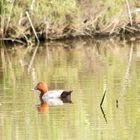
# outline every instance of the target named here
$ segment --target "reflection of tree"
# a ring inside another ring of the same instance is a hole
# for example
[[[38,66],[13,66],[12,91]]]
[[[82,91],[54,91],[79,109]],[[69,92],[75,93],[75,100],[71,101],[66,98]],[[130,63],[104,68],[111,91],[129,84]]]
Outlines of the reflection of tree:
[[[116,107],[118,107],[118,103],[119,101],[125,94],[126,86],[127,88],[129,80],[130,76],[129,78],[131,65],[132,63],[133,51],[134,47],[133,43],[131,43],[131,47],[130,48],[128,62],[125,73],[122,85],[121,92],[118,99],[116,101]]]
[[[3,69],[5,65],[5,59],[4,52],[4,48],[1,48],[0,51],[1,51],[0,58],[1,56],[0,63],[0,69]],[[0,70],[0,79],[3,79],[3,72],[4,71]],[[2,82],[1,80],[0,82]]]

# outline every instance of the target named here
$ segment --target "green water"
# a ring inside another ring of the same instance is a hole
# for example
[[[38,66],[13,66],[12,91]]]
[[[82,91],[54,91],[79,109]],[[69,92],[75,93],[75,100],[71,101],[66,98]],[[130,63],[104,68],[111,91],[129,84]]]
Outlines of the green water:
[[[96,41],[87,40],[85,41],[77,41],[61,43],[53,43],[45,44],[39,47],[35,53],[35,47],[30,46],[26,48],[19,46],[10,47],[5,50],[1,45],[0,52],[1,59],[0,60],[0,140],[140,140],[140,134],[139,132],[140,128],[140,47],[139,43],[132,43],[113,41],[112,40]],[[45,81],[50,89],[64,89],[73,90],[72,97],[73,104],[66,104],[62,106],[48,107],[44,106],[43,111],[38,112],[37,106],[39,103],[38,93],[33,93],[31,90],[38,81]],[[101,111],[100,105],[105,89],[106,91],[106,95],[103,102]],[[115,101],[118,100],[118,105]]]

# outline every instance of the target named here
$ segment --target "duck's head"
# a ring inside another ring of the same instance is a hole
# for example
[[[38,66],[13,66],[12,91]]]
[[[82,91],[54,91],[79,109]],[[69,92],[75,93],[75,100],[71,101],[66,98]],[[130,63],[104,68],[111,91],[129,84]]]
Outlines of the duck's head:
[[[34,90],[38,90],[43,94],[47,92],[48,90],[48,88],[45,82],[39,82],[34,88]]]

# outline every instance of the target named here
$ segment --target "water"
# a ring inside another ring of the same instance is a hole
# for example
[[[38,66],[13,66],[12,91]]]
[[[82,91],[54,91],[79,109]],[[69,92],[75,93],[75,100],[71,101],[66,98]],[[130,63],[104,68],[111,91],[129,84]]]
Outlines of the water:
[[[123,41],[122,42],[110,40],[97,41],[87,40],[80,40],[82,41],[77,41],[61,43],[47,43],[38,48],[37,53],[34,53],[36,48],[30,46],[26,48],[20,46],[16,46],[7,49],[1,48],[0,50],[1,54],[0,65],[0,140],[94,140],[140,140],[140,134],[139,132],[140,128],[140,47],[139,42],[130,43]],[[33,93],[30,89],[39,81],[45,81],[50,89],[64,89],[73,90],[72,97],[73,104],[66,104],[63,106],[48,107],[47,105],[42,105],[39,110],[37,108],[40,103],[38,97],[39,93]],[[102,106],[102,111],[100,105],[105,89],[106,93]],[[116,102],[118,99],[118,105]]]

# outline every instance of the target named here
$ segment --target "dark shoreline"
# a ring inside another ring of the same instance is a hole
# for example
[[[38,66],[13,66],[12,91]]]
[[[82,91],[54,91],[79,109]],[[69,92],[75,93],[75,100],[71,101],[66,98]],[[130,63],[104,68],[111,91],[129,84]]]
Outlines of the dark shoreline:
[[[117,31],[119,32],[114,32],[110,33],[109,31],[107,32],[102,32],[99,30],[93,30],[92,28],[88,30],[82,29],[82,32],[78,33],[76,29],[68,28],[66,29],[65,27],[61,33],[54,32],[54,33],[45,31],[37,30],[39,29],[35,28],[38,38],[41,44],[42,43],[53,41],[64,41],[68,40],[83,39],[87,38],[94,39],[100,39],[107,38],[105,39],[112,38],[120,38],[120,40],[126,39],[127,40],[134,41],[140,39],[140,29],[139,24],[138,24],[131,26],[128,24],[125,28],[121,28]],[[30,43],[35,44],[37,43],[37,41],[33,32],[31,28],[31,27],[24,33],[24,37],[21,33],[20,35],[16,37],[11,37],[14,36],[14,32],[13,27],[12,29],[13,31],[7,30],[7,35],[4,37],[1,36],[0,38],[0,42],[1,41],[5,43],[5,42],[12,43],[18,43],[24,45],[26,45]],[[26,39],[25,37],[26,34]]]

